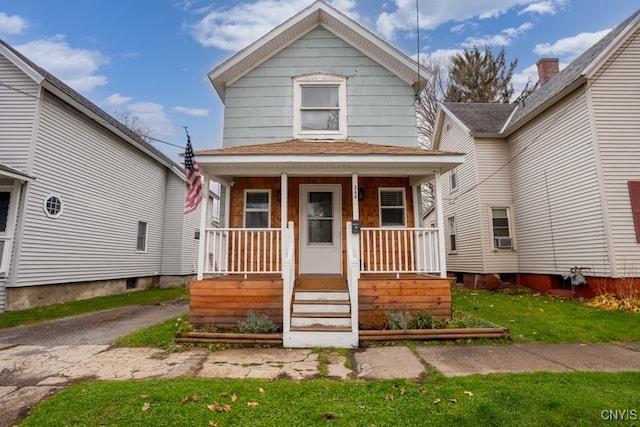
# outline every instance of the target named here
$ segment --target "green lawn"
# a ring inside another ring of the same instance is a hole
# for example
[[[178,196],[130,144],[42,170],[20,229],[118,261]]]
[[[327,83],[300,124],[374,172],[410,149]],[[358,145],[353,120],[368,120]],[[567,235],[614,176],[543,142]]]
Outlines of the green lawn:
[[[579,301],[557,298],[543,295],[521,294],[514,295],[500,292],[459,290],[453,289],[453,309],[464,311],[509,328],[513,342],[589,343],[594,342],[640,341],[640,314],[626,311],[607,311],[581,305]]]
[[[420,383],[403,380],[362,382],[350,381],[312,380],[297,382],[286,380],[236,380],[185,378],[161,380],[83,383],[64,390],[37,407],[33,413],[21,426],[300,426],[400,426],[419,425],[442,426],[595,426],[607,424],[603,418],[612,411],[635,410],[640,410],[640,373],[553,373],[491,375],[451,378],[435,375]],[[626,422],[611,425],[633,425],[633,417]]]

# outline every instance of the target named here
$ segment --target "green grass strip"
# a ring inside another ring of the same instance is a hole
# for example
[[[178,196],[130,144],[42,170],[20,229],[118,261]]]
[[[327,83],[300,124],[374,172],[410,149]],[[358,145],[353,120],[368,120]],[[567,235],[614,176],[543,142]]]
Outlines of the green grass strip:
[[[449,378],[434,375],[421,384],[406,380],[365,382],[321,380],[295,381],[239,380],[188,378],[159,380],[83,383],[64,390],[37,407],[21,426],[254,426],[391,426],[418,425],[441,426],[596,426],[603,425],[612,414],[626,414],[627,422],[636,422],[640,408],[640,395],[637,391],[640,373],[537,373],[533,374],[490,375]]]

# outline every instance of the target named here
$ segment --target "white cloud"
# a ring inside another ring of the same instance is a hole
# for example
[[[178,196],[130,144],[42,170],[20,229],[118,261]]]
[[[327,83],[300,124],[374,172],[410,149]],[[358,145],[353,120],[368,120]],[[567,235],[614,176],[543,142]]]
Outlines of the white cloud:
[[[568,0],[547,0],[530,4],[525,8],[518,14],[530,13],[543,15],[546,14],[554,15],[558,10],[564,7]]]
[[[252,2],[244,2],[236,4],[230,8],[209,8],[203,11],[206,15],[190,27],[191,35],[204,46],[220,48],[225,50],[236,51],[243,48],[264,35],[283,22],[283,20],[293,16],[310,4],[309,0],[259,0]],[[344,13],[354,17],[356,4],[355,0],[334,0],[331,4]]]
[[[537,55],[544,56],[554,55],[555,56],[566,55],[565,59],[571,59],[576,57],[594,44],[608,33],[612,29],[607,29],[601,31],[590,33],[581,33],[575,36],[561,39],[552,44],[550,43],[544,43],[536,45],[534,51]]]
[[[79,92],[90,91],[96,87],[106,85],[108,80],[106,76],[95,74],[101,66],[109,63],[109,59],[99,51],[73,48],[66,43],[63,35],[58,35],[48,39],[32,41],[15,47],[19,51],[43,68],[57,77]]]
[[[566,0],[550,0],[543,2],[536,0],[458,0],[454,1],[448,0],[422,0],[420,4],[420,28],[432,30],[446,23],[456,23],[455,29],[460,29],[459,23],[472,19],[486,19],[498,16],[515,7],[525,6],[525,11],[543,13],[540,4],[545,2],[547,13],[565,4]],[[400,31],[414,31],[416,23],[416,12],[415,1],[409,0],[395,0],[395,10],[391,12],[384,12],[379,15],[377,22],[377,29],[385,38],[392,39]]]
[[[144,126],[151,128],[152,134],[157,137],[162,135],[163,137],[176,135],[176,131],[171,120],[166,113],[163,106],[159,104],[151,102],[141,102],[139,103],[134,103],[127,106],[126,111],[137,117]]]
[[[0,12],[0,34],[9,35],[14,35],[21,34],[25,31],[28,26],[27,21],[21,17],[17,15],[8,15],[4,12]]]
[[[107,97],[102,103],[103,104],[111,107],[115,107],[123,105],[128,103],[133,100],[133,97],[129,97],[123,96],[119,93],[115,93]]]
[[[483,46],[487,45],[492,46],[507,46],[511,44],[512,40],[516,38],[521,34],[533,28],[532,23],[525,23],[517,28],[509,28],[502,30],[500,34],[491,35],[477,38],[469,38],[461,45],[466,48],[471,48],[475,46]]]
[[[190,116],[197,117],[208,117],[209,113],[210,112],[206,109],[191,108],[182,106],[177,106],[173,108],[173,111],[185,114]]]

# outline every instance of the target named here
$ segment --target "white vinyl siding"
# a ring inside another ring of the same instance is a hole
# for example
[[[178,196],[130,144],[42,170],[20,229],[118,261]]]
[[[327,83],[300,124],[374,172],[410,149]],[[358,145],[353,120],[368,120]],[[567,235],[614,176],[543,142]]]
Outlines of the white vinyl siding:
[[[513,221],[514,213],[512,208],[513,202],[511,183],[511,165],[509,159],[509,147],[506,141],[502,139],[483,138],[476,140],[475,144],[478,166],[478,176],[481,184],[478,188],[480,201],[480,207],[478,213],[481,217],[482,248],[484,263],[482,272],[486,274],[501,273],[513,273],[519,271],[518,254],[515,250],[495,250],[492,229],[491,207],[502,207],[509,208],[511,230],[513,235],[515,228]]]
[[[595,275],[606,275],[610,273],[606,248],[606,235],[593,142],[592,129],[583,89],[579,89],[509,139],[514,205],[520,273],[567,274],[573,266],[589,267]]]
[[[283,141],[291,139],[294,134],[292,77],[321,72],[336,75],[347,76],[347,133],[350,139],[388,145],[415,146],[417,138],[413,89],[392,73],[325,29],[317,28],[308,33],[268,59],[227,88],[225,94],[223,147]]]
[[[603,179],[602,196],[606,199],[608,232],[612,243],[612,250],[615,257],[617,277],[637,277],[640,273],[640,244],[636,240],[627,181],[640,180],[640,107],[638,95],[640,91],[640,41],[637,30],[629,39],[602,68],[591,84],[590,91]]]
[[[167,170],[166,208],[164,221],[161,275],[183,275],[195,273],[197,268],[198,248],[198,241],[194,237],[194,230],[199,229],[200,223],[200,208],[185,215],[183,211],[187,187],[186,183],[173,173]]]
[[[481,230],[481,219],[478,188],[478,174],[476,160],[477,155],[473,139],[467,132],[447,117],[444,129],[439,148],[440,150],[465,153],[464,163],[456,168],[458,190],[451,193],[449,173],[442,181],[444,198],[443,203],[444,218],[455,216],[457,246],[455,254],[446,258],[448,271],[479,273],[484,273],[483,254],[483,242]],[[452,253],[448,239],[444,239],[447,253]],[[445,230],[447,237],[449,233],[447,220],[445,223]]]
[[[30,150],[33,136],[37,105],[37,97],[39,93],[37,84],[4,57],[0,55],[0,80],[3,84],[0,88],[0,163],[4,164],[22,172],[29,172]]]
[[[25,208],[20,258],[15,286],[21,286],[156,275],[161,269],[162,235],[165,205],[166,168],[138,151],[47,93],[42,105],[33,173],[38,179],[29,184],[28,201]],[[45,197],[54,192],[64,200],[64,214],[54,220],[44,215],[42,203]],[[147,249],[145,253],[136,252],[135,238],[140,219],[148,223]]]

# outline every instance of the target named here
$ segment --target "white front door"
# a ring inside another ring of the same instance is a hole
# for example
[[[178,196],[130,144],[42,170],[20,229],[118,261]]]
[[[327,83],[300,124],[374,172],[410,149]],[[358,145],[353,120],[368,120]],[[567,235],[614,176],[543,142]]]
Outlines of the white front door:
[[[341,203],[341,185],[322,185],[302,184],[300,188],[300,260],[299,270],[300,274],[342,274]]]

